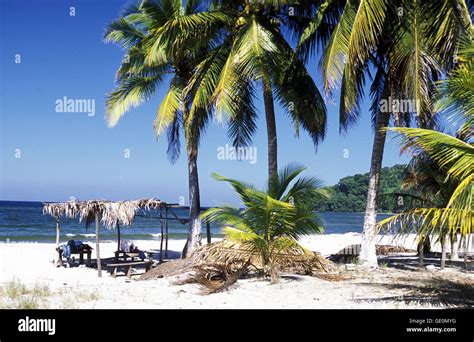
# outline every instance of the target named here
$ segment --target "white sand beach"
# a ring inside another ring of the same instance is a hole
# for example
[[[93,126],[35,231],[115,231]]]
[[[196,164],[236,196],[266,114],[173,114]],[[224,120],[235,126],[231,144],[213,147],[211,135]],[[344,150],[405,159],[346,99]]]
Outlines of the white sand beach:
[[[415,254],[407,256],[416,265],[411,268],[384,266],[373,272],[359,268],[354,271],[342,271],[346,280],[330,281],[308,276],[283,276],[278,284],[271,284],[268,280],[253,278],[240,280],[230,291],[208,295],[202,295],[198,286],[193,284],[176,285],[177,277],[148,280],[140,280],[138,275],[128,279],[124,275],[113,278],[104,270],[101,278],[97,278],[97,270],[83,266],[68,268],[56,268],[52,261],[55,256],[55,245],[51,243],[2,243],[0,247],[0,282],[2,287],[0,307],[20,307],[22,296],[28,299],[26,303],[38,308],[341,308],[414,308],[455,307],[472,304],[472,289],[474,285],[473,271],[450,265],[444,270],[437,268],[429,272],[425,269],[417,270]],[[361,235],[356,233],[309,236],[300,242],[308,248],[326,255],[337,252],[348,245],[360,243]],[[389,244],[415,248],[414,236],[395,241],[389,236],[383,236],[378,244]],[[117,242],[101,242],[100,251],[102,258],[111,258]],[[141,250],[159,249],[159,241],[134,241]],[[458,295],[449,292],[453,286],[465,286],[468,296],[466,305]],[[169,240],[169,250],[179,252],[184,245],[185,240]],[[423,289],[429,288],[431,284],[437,297],[430,296],[426,301],[418,297]],[[15,292],[19,298],[13,298],[10,292]],[[136,273],[143,273],[144,269],[138,269]],[[16,285],[26,289],[13,289]],[[95,248],[95,242],[87,242]],[[434,246],[435,251],[440,246]]]

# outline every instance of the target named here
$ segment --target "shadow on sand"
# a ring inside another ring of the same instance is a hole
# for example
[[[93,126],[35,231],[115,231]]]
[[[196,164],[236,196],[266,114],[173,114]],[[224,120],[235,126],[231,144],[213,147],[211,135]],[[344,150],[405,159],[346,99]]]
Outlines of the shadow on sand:
[[[412,271],[417,272],[421,269],[425,269],[427,265],[432,265],[436,267],[440,267],[441,262],[439,253],[429,253],[424,258],[424,265],[420,267],[419,259],[417,255],[409,256],[404,255],[402,256],[385,256],[379,258],[379,264],[387,264],[387,266],[407,271]],[[463,272],[470,272],[474,271],[474,266],[471,260],[470,260],[465,264],[463,260],[452,261],[448,259],[446,262],[445,266],[451,268],[456,269]]]
[[[391,283],[363,283],[362,285],[383,288],[389,290],[404,290],[406,294],[399,296],[388,296],[377,298],[358,298],[357,301],[374,302],[403,302],[406,304],[428,304],[437,307],[444,308],[449,307],[473,309],[474,305],[474,288],[472,284],[466,283],[461,283],[441,278],[433,277],[433,278],[424,280],[422,284],[418,283],[411,283],[408,279],[404,284],[389,282]]]

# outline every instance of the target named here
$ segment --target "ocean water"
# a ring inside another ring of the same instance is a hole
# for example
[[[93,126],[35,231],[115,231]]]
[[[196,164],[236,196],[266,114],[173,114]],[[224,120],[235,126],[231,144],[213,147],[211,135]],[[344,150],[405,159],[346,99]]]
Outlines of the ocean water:
[[[55,242],[55,221],[53,217],[42,214],[42,202],[22,202],[0,201],[0,241],[22,241]],[[152,240],[160,238],[160,222],[157,210],[150,212],[141,212],[135,219],[131,227],[121,227],[121,235],[123,239],[136,240]],[[321,212],[325,225],[325,234],[338,234],[350,232],[362,232],[363,220],[364,213],[351,213]],[[74,240],[91,240],[95,238],[95,226],[86,227],[84,223],[80,223],[78,219],[69,219],[61,218],[61,241]],[[173,219],[169,221],[169,239],[183,239],[187,237],[188,225]],[[101,241],[115,241],[118,237],[115,229],[107,230],[101,226],[100,231]],[[221,237],[221,227],[211,223],[211,232],[213,237]],[[188,214],[187,209],[172,209],[179,218],[186,218]],[[379,215],[380,220],[390,215]],[[205,236],[205,225],[202,230]],[[169,213],[170,218],[174,217]]]

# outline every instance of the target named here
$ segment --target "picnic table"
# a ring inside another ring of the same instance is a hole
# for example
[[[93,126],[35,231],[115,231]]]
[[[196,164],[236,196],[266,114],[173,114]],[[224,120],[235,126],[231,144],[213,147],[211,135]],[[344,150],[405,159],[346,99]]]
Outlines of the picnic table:
[[[129,257],[132,262],[136,259],[135,258],[139,258],[139,253],[134,252],[116,251],[114,252],[115,256],[115,262],[117,263],[121,259],[126,262]]]
[[[113,278],[116,278],[116,272],[118,268],[125,268],[126,271],[125,271],[127,278],[131,279],[132,273],[132,268],[136,266],[145,266],[145,271],[151,270],[150,269],[152,265],[152,259],[146,259],[148,260],[138,261],[123,262],[115,263],[111,263],[107,264],[107,266],[109,270],[109,272]]]
[[[92,249],[89,245],[85,244],[83,244],[78,248],[71,248],[70,251],[70,255],[79,255],[79,263],[80,265],[84,264],[84,254],[86,254],[87,258],[87,266],[91,266],[91,257]],[[63,249],[61,248],[57,248],[58,256],[59,256],[58,260],[59,266],[63,266]],[[70,265],[70,257],[67,258],[68,265]]]

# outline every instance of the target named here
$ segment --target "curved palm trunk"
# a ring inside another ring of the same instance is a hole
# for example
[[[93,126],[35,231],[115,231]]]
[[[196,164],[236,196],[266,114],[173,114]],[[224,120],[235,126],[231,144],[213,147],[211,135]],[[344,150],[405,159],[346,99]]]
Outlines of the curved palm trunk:
[[[193,146],[193,144],[188,144],[192,146],[187,146],[188,170],[189,194],[189,229],[187,241],[182,253],[182,257],[185,258],[191,255],[195,248],[201,244],[201,231],[200,208],[200,197],[197,162],[198,152],[197,146]]]
[[[271,184],[272,180],[277,178],[278,174],[277,155],[277,137],[274,104],[272,92],[270,83],[268,79],[264,79],[263,86],[263,97],[264,101],[266,122],[267,130],[268,152],[268,176],[269,184]]]
[[[386,138],[386,132],[380,130],[384,127],[388,126],[389,122],[389,113],[380,113],[377,120],[372,153],[369,180],[369,184],[367,198],[367,204],[364,219],[363,233],[361,245],[361,250],[359,258],[362,263],[371,266],[377,267],[376,246],[375,248],[377,232],[376,227],[377,204],[382,162],[385,142]]]

